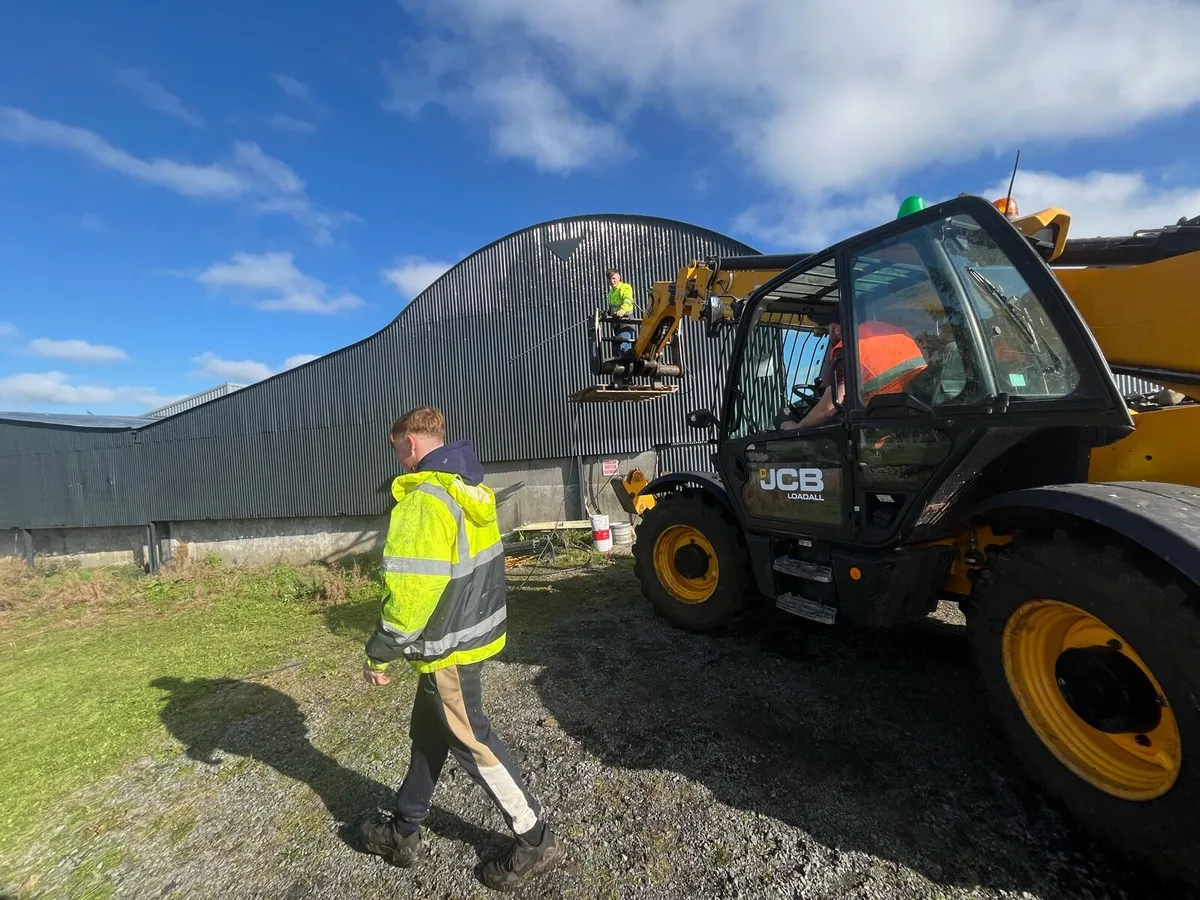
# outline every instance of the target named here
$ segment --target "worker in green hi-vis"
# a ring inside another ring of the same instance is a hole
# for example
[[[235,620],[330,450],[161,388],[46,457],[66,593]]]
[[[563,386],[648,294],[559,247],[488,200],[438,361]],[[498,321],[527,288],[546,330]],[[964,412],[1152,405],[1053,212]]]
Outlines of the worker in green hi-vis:
[[[607,272],[610,288],[607,299],[609,313],[619,318],[615,324],[614,333],[616,337],[622,339],[618,345],[620,354],[624,356],[631,353],[636,332],[633,323],[620,321],[620,318],[631,317],[634,312],[634,301],[633,290],[630,284],[622,280],[620,271],[615,268],[609,268]]]

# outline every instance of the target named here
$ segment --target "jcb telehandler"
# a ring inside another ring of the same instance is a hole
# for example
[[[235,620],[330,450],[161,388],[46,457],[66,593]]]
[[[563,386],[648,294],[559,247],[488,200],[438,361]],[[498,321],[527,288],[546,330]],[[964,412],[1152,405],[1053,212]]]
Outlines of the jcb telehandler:
[[[1200,380],[1200,226],[1105,241],[1067,241],[1069,214],[1051,209],[1013,222],[982,197],[962,196],[915,211],[811,255],[710,260],[683,267],[675,281],[655,283],[633,352],[624,358],[594,353],[593,371],[609,380],[574,397],[581,402],[647,399],[683,372],[669,357],[675,332],[683,318],[705,321],[710,336],[729,326],[735,334],[720,404],[688,414],[689,424],[710,433],[716,474],[675,471],[647,483],[638,472],[629,477],[628,508],[641,514],[634,549],[637,576],[648,600],[673,625],[698,632],[718,631],[760,601],[815,622],[888,626],[924,618],[946,597],[961,604],[985,690],[1000,728],[1024,766],[1084,824],[1117,849],[1165,873],[1200,885],[1200,489],[1200,405],[1188,402],[1150,411],[1131,411],[1117,386],[1113,370],[1150,378],[1187,396]],[[822,420],[809,414],[824,398],[834,413]]]

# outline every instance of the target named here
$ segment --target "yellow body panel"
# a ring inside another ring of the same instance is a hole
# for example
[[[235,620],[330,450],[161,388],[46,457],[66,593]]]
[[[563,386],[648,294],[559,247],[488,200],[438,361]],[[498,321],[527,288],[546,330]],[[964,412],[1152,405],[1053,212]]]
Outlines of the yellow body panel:
[[[1093,333],[1105,357],[1113,368],[1125,366],[1183,372],[1195,372],[1200,362],[1200,305],[1195,296],[1200,281],[1200,253],[1189,253],[1160,261],[1124,267],[1055,268],[1054,272]],[[1146,376],[1192,398],[1200,399],[1200,388],[1194,384],[1171,383],[1163,376]]]
[[[1091,449],[1088,482],[1127,481],[1156,481],[1200,487],[1200,405],[1183,405],[1133,414],[1136,431],[1116,443]]]

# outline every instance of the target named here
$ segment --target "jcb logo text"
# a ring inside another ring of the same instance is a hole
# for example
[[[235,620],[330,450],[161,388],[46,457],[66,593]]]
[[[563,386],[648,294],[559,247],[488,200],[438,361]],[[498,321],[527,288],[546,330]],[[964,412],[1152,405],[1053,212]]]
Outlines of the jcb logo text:
[[[768,492],[777,490],[789,492],[789,499],[797,499],[823,501],[821,494],[825,488],[822,470],[817,468],[785,468],[759,469],[760,487]]]

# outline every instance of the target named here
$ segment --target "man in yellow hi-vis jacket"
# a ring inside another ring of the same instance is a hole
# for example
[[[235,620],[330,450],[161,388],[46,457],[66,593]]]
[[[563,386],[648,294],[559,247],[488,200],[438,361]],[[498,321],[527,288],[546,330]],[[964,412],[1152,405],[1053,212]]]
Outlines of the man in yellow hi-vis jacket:
[[[618,349],[622,356],[632,353],[633,342],[636,338],[636,330],[633,323],[625,320],[632,316],[635,310],[633,289],[629,283],[622,280],[621,272],[614,268],[609,268],[606,273],[610,286],[607,298],[607,312],[617,318],[614,333],[619,340]]]
[[[397,502],[391,514],[382,565],[387,590],[375,631],[365,648],[364,678],[373,686],[389,683],[385,672],[390,662],[405,659],[419,672],[410,728],[412,747],[409,769],[398,794],[393,818],[363,823],[362,834],[366,848],[398,866],[414,865],[421,843],[420,825],[429,812],[432,795],[447,755],[451,753],[498,807],[516,838],[507,855],[484,866],[483,881],[494,889],[510,889],[551,868],[561,857],[561,845],[542,819],[541,808],[491,727],[482,707],[479,665],[502,649],[506,641],[506,588],[503,550],[493,491],[482,483],[483,471],[468,440],[446,444],[444,419],[439,410],[423,406],[404,415],[392,426],[391,441],[406,472],[394,480],[393,489]]]

